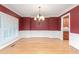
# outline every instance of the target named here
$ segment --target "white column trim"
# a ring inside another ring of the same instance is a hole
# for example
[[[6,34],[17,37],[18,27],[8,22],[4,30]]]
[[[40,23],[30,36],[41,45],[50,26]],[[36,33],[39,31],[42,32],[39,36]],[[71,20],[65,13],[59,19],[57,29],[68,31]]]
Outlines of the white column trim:
[[[62,35],[61,40],[63,40],[63,18],[67,16],[69,16],[69,34],[70,32],[70,13],[68,13],[64,15],[61,17],[61,37]],[[70,33],[69,35],[69,40],[70,38]]]

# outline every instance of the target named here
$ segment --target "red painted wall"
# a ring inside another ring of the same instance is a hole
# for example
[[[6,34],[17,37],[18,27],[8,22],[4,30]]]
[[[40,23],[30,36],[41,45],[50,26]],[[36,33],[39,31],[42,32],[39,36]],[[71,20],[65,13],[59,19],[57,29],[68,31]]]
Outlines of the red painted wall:
[[[35,21],[32,17],[31,20],[31,30],[48,30],[48,20],[47,19],[44,21],[39,21],[41,22],[37,21]]]
[[[19,30],[60,30],[61,28],[61,21],[60,23],[61,19],[58,17],[45,18],[45,21],[40,21],[42,22],[36,21],[32,18],[28,17],[24,17],[24,18],[19,19],[19,23],[20,27],[19,25]]]
[[[57,20],[57,30],[61,30],[61,19],[60,16]]]
[[[30,30],[30,17],[25,18],[27,17],[22,17],[24,18],[20,18],[19,21],[19,30]]]
[[[52,18],[47,18],[49,19],[48,22],[48,29],[51,30],[60,30],[61,28],[61,19],[58,17],[50,17]]]
[[[70,13],[70,32],[73,33],[78,33],[79,35],[79,25],[78,27],[79,23],[79,6],[78,6],[74,8],[60,16],[60,17],[68,13]]]
[[[78,33],[79,35],[79,6],[77,6],[77,7],[71,10],[70,13],[70,31],[73,33]]]
[[[20,18],[22,16],[20,16],[14,12],[10,10],[2,5],[0,5],[0,12],[2,12],[10,15],[15,17]]]

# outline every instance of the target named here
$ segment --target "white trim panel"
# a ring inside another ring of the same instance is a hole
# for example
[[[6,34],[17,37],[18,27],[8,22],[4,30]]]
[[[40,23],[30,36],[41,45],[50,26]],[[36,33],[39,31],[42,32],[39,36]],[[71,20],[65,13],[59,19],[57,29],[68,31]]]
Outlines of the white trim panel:
[[[19,30],[18,29],[18,18],[12,16],[4,13],[2,12],[0,12],[0,22],[1,20],[0,25],[0,49],[1,49],[7,46],[13,42],[17,41],[16,40],[15,38],[18,37]]]
[[[79,34],[74,33],[70,33],[70,37],[69,44],[70,45],[75,48],[78,49],[79,49]]]
[[[21,38],[19,37],[17,37],[13,39],[4,44],[0,46],[0,50],[4,48],[17,41]]]
[[[41,31],[35,30],[37,31],[20,31],[19,36],[20,34],[20,37],[24,38],[25,36],[25,38],[38,37],[44,37],[53,38],[57,38],[61,39],[61,34],[60,36],[61,32],[62,31],[45,31],[41,30],[43,31],[39,30]]]
[[[66,31],[69,31],[69,34],[70,32],[70,13],[68,13],[64,15],[61,17],[61,38],[63,41],[63,31],[65,31],[63,27],[63,21],[64,19],[63,18],[67,16],[69,16],[69,29]],[[70,34],[69,35],[70,38]]]

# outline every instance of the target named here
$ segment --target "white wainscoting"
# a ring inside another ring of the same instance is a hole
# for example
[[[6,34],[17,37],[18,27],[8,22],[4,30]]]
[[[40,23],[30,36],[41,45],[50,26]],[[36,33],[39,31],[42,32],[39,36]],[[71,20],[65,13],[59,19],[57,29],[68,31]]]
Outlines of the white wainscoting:
[[[52,31],[40,30],[32,30],[30,31],[20,31],[19,33],[20,37],[25,38],[38,37],[44,37],[53,38],[57,38],[61,39],[61,31]]]
[[[4,48],[17,41],[21,38],[19,37],[15,37],[17,38],[14,38],[4,44],[0,46],[0,50]]]
[[[70,45],[75,48],[78,49],[79,49],[79,34],[74,33],[70,33],[69,44]]]
[[[19,30],[18,29],[18,25],[19,27],[18,22],[18,18],[14,17],[4,13],[0,12],[0,49],[4,48],[5,47],[15,41],[17,40],[14,38],[18,37]]]

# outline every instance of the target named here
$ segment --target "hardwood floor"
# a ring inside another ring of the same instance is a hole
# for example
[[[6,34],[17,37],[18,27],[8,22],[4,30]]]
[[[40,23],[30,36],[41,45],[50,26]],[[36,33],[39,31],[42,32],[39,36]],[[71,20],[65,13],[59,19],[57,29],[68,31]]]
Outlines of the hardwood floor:
[[[1,54],[75,54],[79,53],[79,51],[74,48],[69,46],[68,41],[69,40],[64,40],[64,41],[57,39],[43,38],[30,38],[26,39],[28,38],[24,38],[22,39],[21,39],[18,41],[5,48],[1,50],[0,51]]]

